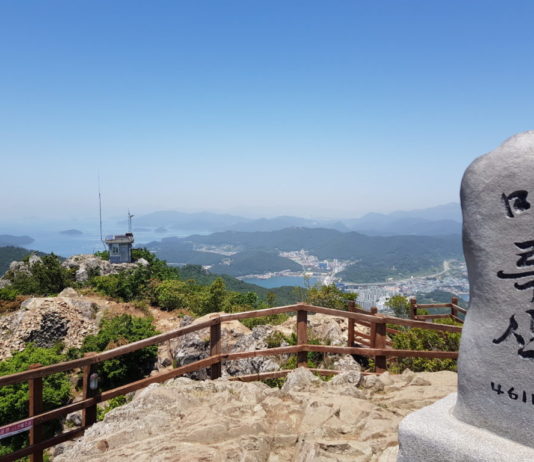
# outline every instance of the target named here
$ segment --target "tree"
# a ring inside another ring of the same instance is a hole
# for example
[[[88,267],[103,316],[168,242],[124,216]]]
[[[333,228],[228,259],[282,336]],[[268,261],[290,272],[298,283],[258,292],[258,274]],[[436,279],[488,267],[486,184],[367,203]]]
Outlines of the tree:
[[[21,271],[14,273],[10,271],[5,276],[12,281],[12,285],[14,289],[23,294],[46,295],[57,294],[67,287],[75,284],[74,276],[72,271],[62,267],[59,258],[53,254],[40,256],[41,260],[28,265],[28,272]]]
[[[9,359],[0,362],[0,376],[26,371],[30,365],[39,363],[44,366],[60,362],[66,359],[60,352],[63,346],[59,344],[52,348],[40,348],[31,343],[23,350],[16,353]],[[28,382],[0,387],[0,426],[26,418],[28,414]],[[57,373],[47,376],[43,381],[43,406],[45,412],[67,404],[71,397],[71,387],[67,373]],[[27,432],[0,441],[0,456],[21,449],[27,442]],[[59,421],[53,421],[45,424],[45,436],[50,438],[59,427]]]
[[[314,305],[337,309],[347,309],[347,303],[350,301],[354,301],[358,298],[356,293],[346,293],[341,290],[334,284],[317,286],[308,289],[306,296],[306,303]]]
[[[84,340],[80,353],[91,352],[99,352],[159,334],[152,324],[152,319],[134,317],[124,314],[113,318],[103,320],[98,334],[87,336]],[[151,370],[157,358],[157,346],[150,346],[119,357],[108,360],[98,364],[97,368],[103,388],[113,388],[132,381],[140,379]]]
[[[209,287],[207,297],[204,306],[203,314],[220,311],[224,311],[224,303],[227,293],[225,286],[224,280],[218,276]]]
[[[396,317],[403,318],[409,318],[410,304],[406,297],[399,295],[394,295],[387,301],[385,305],[391,309]]]

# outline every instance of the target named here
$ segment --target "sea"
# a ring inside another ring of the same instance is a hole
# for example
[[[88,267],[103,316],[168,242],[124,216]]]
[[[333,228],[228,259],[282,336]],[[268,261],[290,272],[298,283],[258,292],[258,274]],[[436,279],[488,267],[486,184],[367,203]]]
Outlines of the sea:
[[[273,288],[283,286],[312,287],[320,281],[316,278],[309,278],[306,280],[301,276],[275,276],[270,278],[247,278],[242,280],[245,282],[255,284],[262,287],[267,288]]]
[[[106,246],[100,241],[99,230],[88,226],[81,226],[74,228],[83,232],[79,235],[62,234],[62,230],[71,229],[66,225],[58,225],[52,227],[46,226],[38,229],[23,227],[10,227],[0,226],[0,234],[9,234],[19,236],[25,235],[35,239],[32,243],[20,246],[28,249],[51,253],[64,257],[81,254],[91,254],[97,251],[106,250]],[[146,228],[138,229],[134,227],[135,247],[142,247],[147,244],[168,237],[184,237],[194,234],[209,234],[210,231],[172,230],[165,232],[159,232]],[[276,276],[267,279],[261,278],[248,278],[243,281],[267,288],[273,288],[283,286],[294,286],[307,287],[315,285],[319,280],[315,278],[311,278],[306,281],[303,276]],[[127,231],[118,226],[107,234],[120,234]]]
[[[71,228],[65,228],[56,227],[52,229],[46,227],[38,229],[32,229],[10,228],[0,227],[0,234],[9,234],[19,236],[25,235],[33,238],[33,242],[20,246],[25,248],[55,254],[62,257],[67,257],[80,254],[91,254],[97,251],[106,250],[106,246],[101,242],[99,230],[97,229],[77,227],[76,229],[83,232],[79,235],[75,235],[65,234],[60,231]],[[195,234],[208,234],[208,232],[202,231],[190,231],[172,230],[169,232],[155,232],[154,230],[145,228],[139,229],[133,229],[135,241],[134,246],[139,248],[151,242],[158,241],[167,237],[183,237]],[[117,227],[118,228],[104,234],[104,238],[108,235],[125,233],[127,230]]]

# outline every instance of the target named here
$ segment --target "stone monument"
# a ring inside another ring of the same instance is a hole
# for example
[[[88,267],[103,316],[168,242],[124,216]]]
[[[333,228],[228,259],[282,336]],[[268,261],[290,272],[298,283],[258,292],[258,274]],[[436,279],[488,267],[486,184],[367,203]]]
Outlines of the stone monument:
[[[508,139],[497,149],[476,159],[467,169],[462,180],[461,195],[463,218],[463,243],[470,285],[470,304],[463,329],[458,366],[458,392],[406,417],[399,427],[400,450],[398,462],[446,462],[454,461],[469,462],[534,461],[534,131],[528,131]]]

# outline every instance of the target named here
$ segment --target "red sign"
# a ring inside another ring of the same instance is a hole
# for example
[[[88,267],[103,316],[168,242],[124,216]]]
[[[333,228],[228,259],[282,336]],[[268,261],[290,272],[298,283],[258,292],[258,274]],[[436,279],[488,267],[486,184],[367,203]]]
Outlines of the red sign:
[[[31,428],[33,423],[33,419],[27,419],[27,420],[1,427],[0,428],[0,439],[15,435],[22,432],[27,431]]]

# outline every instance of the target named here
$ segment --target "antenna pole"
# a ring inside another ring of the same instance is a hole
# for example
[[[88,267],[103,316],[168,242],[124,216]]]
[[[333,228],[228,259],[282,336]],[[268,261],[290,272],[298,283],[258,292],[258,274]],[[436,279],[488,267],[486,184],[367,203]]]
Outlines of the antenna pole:
[[[129,209],[128,212],[128,232],[131,233],[132,233],[132,218],[135,216],[129,212],[131,211]]]
[[[99,217],[100,235],[100,239],[104,247],[105,250],[107,248],[103,239],[102,222],[102,209],[101,196],[100,181],[100,177],[98,174],[98,186],[99,206]]]

